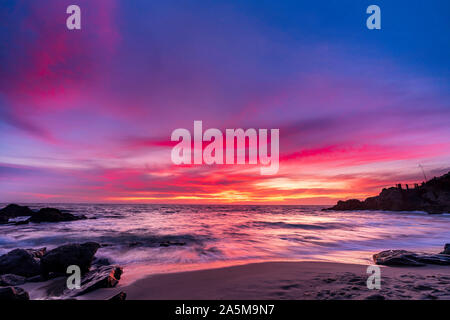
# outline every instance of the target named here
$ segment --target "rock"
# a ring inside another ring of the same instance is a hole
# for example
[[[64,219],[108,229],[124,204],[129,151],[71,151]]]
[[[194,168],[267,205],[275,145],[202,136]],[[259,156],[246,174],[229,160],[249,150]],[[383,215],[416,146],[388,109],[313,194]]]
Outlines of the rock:
[[[9,300],[7,301],[16,300],[29,300],[29,294],[23,289],[19,287],[7,287],[3,288],[0,288],[0,300]]]
[[[379,265],[402,266],[423,266],[427,264],[450,265],[450,256],[446,255],[438,254],[421,254],[403,250],[387,250],[373,255],[373,259],[375,263]]]
[[[414,188],[408,188],[404,189],[399,187],[384,188],[378,196],[368,198],[363,201],[352,199],[345,201],[340,201],[334,206],[325,210],[374,210],[397,211],[425,211],[429,213],[441,213],[450,212],[450,172],[440,177],[434,178],[421,185]]]
[[[15,249],[0,257],[0,274],[13,274],[22,276],[27,277],[31,277],[40,274],[41,270],[39,257],[43,257],[42,256],[45,251],[45,248],[37,250],[31,249]]]
[[[426,264],[418,262],[415,258],[415,254],[411,252],[403,250],[387,250],[373,255],[373,259],[376,264],[380,265],[403,266],[423,266]]]
[[[82,277],[81,281],[81,285],[80,289],[76,289],[72,290],[68,289],[65,290],[64,295],[73,297],[82,295],[95,290],[102,288],[111,288],[115,287],[118,283],[120,279],[123,272],[122,268],[118,266],[102,266],[90,271]]]
[[[21,216],[30,216],[35,212],[30,209],[30,208],[26,206],[22,206],[15,204],[11,204],[0,210],[0,216],[6,217],[9,218],[15,218]]]
[[[385,300],[385,297],[383,295],[379,294],[375,294],[371,295],[365,298],[367,300]]]
[[[0,286],[15,286],[24,284],[26,282],[26,278],[24,277],[13,274],[3,274],[5,275],[0,275]]]
[[[450,255],[450,243],[446,243],[448,244],[445,244],[444,249],[445,250],[440,253],[443,254]]]
[[[76,216],[71,214],[67,212],[63,212],[58,209],[52,208],[43,208],[39,210],[39,211],[32,214],[30,219],[28,220],[31,222],[41,223],[42,222],[54,222],[73,221],[77,220],[86,219],[86,217],[84,216]]]
[[[114,296],[108,299],[108,300],[117,301],[122,301],[126,300],[127,294],[125,292],[121,291],[121,292]]]
[[[90,242],[81,244],[67,244],[54,249],[46,253],[41,260],[41,266],[43,275],[48,275],[49,272],[55,272],[66,273],[68,265],[76,265],[80,267],[82,273],[88,272],[96,252],[100,246],[98,243]]]

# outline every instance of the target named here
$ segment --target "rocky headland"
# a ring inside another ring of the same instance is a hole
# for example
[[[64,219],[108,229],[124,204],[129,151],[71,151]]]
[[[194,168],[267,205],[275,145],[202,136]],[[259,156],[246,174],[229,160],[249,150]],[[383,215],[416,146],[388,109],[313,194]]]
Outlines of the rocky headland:
[[[374,210],[397,211],[424,211],[431,214],[450,213],[450,172],[438,177],[436,177],[419,185],[410,186],[406,185],[404,189],[401,184],[390,188],[384,188],[378,196],[370,197],[362,201],[356,199],[352,199],[344,201],[340,201],[334,206],[325,210],[347,211],[354,210]]]

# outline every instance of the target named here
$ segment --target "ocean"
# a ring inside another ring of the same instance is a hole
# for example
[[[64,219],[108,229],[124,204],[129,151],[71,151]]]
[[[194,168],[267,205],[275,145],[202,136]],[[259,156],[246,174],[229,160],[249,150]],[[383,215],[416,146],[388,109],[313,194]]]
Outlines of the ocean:
[[[450,241],[450,215],[431,215],[420,212],[389,212],[373,211],[345,212],[321,211],[323,206],[230,205],[180,205],[44,204],[27,205],[34,209],[50,206],[76,214],[85,214],[90,219],[70,222],[17,225],[0,225],[0,255],[16,248],[35,248],[46,247],[50,249],[66,243],[94,241],[103,245],[98,251],[96,257],[109,259],[111,263],[138,270],[140,274],[160,273],[218,267],[253,262],[269,261],[312,260],[370,264],[372,254],[387,249],[404,249],[408,250],[438,252]]]

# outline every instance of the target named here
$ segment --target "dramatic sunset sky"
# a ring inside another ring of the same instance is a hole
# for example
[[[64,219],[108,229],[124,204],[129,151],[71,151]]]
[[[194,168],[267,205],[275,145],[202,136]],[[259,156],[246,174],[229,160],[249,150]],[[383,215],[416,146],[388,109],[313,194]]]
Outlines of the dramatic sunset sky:
[[[303,204],[331,204],[342,198],[364,198],[398,182],[421,182],[420,162],[429,177],[447,172],[450,167],[450,1],[298,1],[168,1],[70,0],[20,1],[2,0],[0,4],[0,202],[267,203]],[[280,170],[276,176],[260,176],[259,166],[176,166],[172,164],[170,135],[175,128],[193,129],[193,120],[202,120],[204,128],[280,128]],[[66,27],[66,7],[77,3],[82,9],[82,31],[69,31]],[[382,31],[366,29],[366,7],[371,4],[380,5],[382,14]]]

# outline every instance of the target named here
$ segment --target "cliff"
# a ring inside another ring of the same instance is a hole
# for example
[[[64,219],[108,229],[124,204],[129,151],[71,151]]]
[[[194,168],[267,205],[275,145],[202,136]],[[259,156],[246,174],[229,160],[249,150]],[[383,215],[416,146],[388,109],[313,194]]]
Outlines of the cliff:
[[[399,187],[384,188],[378,196],[368,198],[363,201],[352,199],[345,201],[339,201],[334,207],[323,210],[337,210],[341,211],[348,210],[375,210],[398,211],[424,211],[432,214],[450,212],[450,171],[442,176],[434,178],[419,186],[404,189]]]

